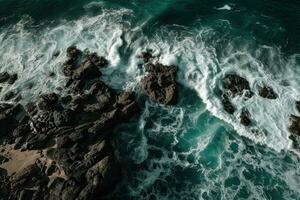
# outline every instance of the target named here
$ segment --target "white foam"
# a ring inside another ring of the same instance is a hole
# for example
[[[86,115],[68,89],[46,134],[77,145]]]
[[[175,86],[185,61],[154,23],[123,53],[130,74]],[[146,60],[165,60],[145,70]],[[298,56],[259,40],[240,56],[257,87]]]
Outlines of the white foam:
[[[76,45],[79,49],[83,50],[87,49],[91,52],[95,52],[108,58],[112,66],[116,67],[120,61],[120,56],[118,50],[123,44],[121,37],[123,33],[126,29],[123,25],[122,17],[126,15],[131,15],[131,11],[126,9],[112,10],[107,10],[103,9],[99,15],[92,17],[84,17],[71,21],[63,21],[57,25],[49,24],[49,26],[39,25],[35,25],[30,17],[25,17],[18,23],[7,28],[0,32],[0,71],[6,71],[12,73],[18,73],[19,78],[13,86],[4,85],[3,91],[14,90],[21,94],[22,98],[21,102],[25,103],[32,100],[42,92],[49,92],[53,91],[60,92],[60,89],[63,85],[65,80],[62,75],[61,69],[62,64],[66,58],[65,54],[66,48],[72,45]],[[48,75],[53,72],[56,74],[53,78]],[[55,58],[54,56],[57,52],[61,53]],[[32,89],[27,86],[33,84]]]
[[[216,57],[214,47],[209,47],[200,39],[213,30],[200,30],[191,35],[180,38],[171,32],[163,34],[171,36],[167,39],[165,38],[161,39],[158,37],[148,45],[161,55],[162,61],[169,65],[172,58],[180,58],[178,62],[180,68],[178,80],[183,84],[188,86],[196,90],[210,112],[215,116],[230,124],[239,134],[251,139],[257,143],[263,144],[278,151],[285,150],[292,150],[292,142],[289,138],[290,133],[288,129],[289,123],[289,115],[297,113],[295,106],[295,101],[299,95],[299,91],[292,87],[282,85],[281,80],[276,77],[287,77],[289,84],[297,85],[298,79],[294,72],[288,73],[291,68],[300,68],[293,66],[287,66],[291,63],[295,63],[292,56],[287,63],[281,58],[279,70],[273,69],[279,64],[275,64],[281,55],[277,48],[262,46],[258,46],[254,55],[250,53],[253,49],[248,49],[248,44],[241,48],[237,49],[228,44],[228,49],[225,48],[226,55],[218,59]],[[251,89],[255,94],[250,100],[245,101],[241,98],[235,98],[233,102],[237,110],[233,116],[226,113],[223,109],[220,96],[216,95],[216,90],[222,87],[221,81],[225,74],[230,72],[234,72],[244,77],[249,81]],[[279,96],[276,100],[265,99],[257,95],[256,86],[263,83],[270,85]],[[247,128],[239,123],[239,114],[244,107],[248,109],[254,122],[252,127]],[[267,67],[272,65],[272,70]]]
[[[222,7],[217,8],[217,10],[232,10],[231,6],[230,6],[227,4]]]

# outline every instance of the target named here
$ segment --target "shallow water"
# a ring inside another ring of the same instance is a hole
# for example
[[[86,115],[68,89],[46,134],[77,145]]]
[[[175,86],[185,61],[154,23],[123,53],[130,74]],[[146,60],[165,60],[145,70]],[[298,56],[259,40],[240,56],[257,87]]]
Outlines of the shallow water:
[[[41,92],[50,91],[61,92],[61,88],[65,82],[60,67],[65,58],[64,50],[71,45],[107,56],[111,66],[105,70],[105,81],[116,89],[131,89],[137,92],[143,109],[141,115],[114,130],[116,153],[125,166],[126,177],[114,196],[120,199],[300,199],[300,174],[298,150],[293,149],[288,128],[290,114],[299,115],[295,107],[295,100],[300,100],[300,53],[299,39],[300,35],[300,2],[296,1],[263,0],[247,1],[238,0],[224,1],[169,0],[151,1],[142,0],[128,1],[92,1],[46,0],[16,1],[0,0],[0,72],[5,71],[19,73],[19,78],[14,85],[1,85],[4,91],[16,90],[22,97],[21,103],[25,103],[37,97]],[[162,106],[144,99],[139,93],[138,82],[143,74],[138,65],[141,61],[135,57],[142,51],[150,48],[163,64],[175,64],[179,66],[178,81],[180,85],[180,98],[177,106]],[[250,82],[250,86],[256,95],[247,101],[242,98],[234,98],[237,111],[234,116],[228,115],[222,108],[219,91],[222,87],[221,81],[225,73],[234,72],[246,78]],[[279,97],[275,100],[268,100],[257,96],[256,86],[263,83],[272,86]],[[248,108],[254,123],[247,129],[239,124],[238,117],[243,108]]]

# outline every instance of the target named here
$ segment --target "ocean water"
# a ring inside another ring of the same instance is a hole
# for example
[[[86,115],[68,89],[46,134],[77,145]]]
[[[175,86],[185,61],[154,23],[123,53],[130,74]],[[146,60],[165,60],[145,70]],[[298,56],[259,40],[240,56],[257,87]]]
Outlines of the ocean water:
[[[295,101],[300,99],[300,1],[296,0],[160,0],[106,0],[100,1],[80,0],[0,0],[0,72],[5,71],[19,73],[19,79],[12,85],[2,85],[1,99],[5,92],[13,90],[22,96],[21,103],[32,101],[40,94],[46,92],[61,92],[65,82],[60,68],[65,58],[65,49],[71,45],[76,45],[80,49],[98,53],[108,58],[111,66],[103,71],[105,75],[102,79],[112,87],[118,89],[131,89],[137,93],[142,109],[141,114],[130,121],[117,127],[114,132],[115,153],[124,166],[124,178],[116,192],[112,195],[112,199],[225,199],[300,199],[300,171],[299,150],[293,148],[288,129],[290,114],[300,115],[295,107]],[[180,96],[178,104],[174,106],[165,106],[154,103],[144,98],[139,91],[138,84],[143,74],[138,65],[142,62],[136,57],[140,52],[147,49],[152,51],[163,64],[175,64],[179,67],[178,80],[180,87]],[[249,81],[251,89],[256,93],[256,86],[264,83],[270,85],[279,96],[276,100],[263,99],[257,95],[247,101],[237,97],[233,102],[237,109],[234,115],[228,115],[223,109],[218,91],[222,88],[222,78],[228,72],[234,72],[244,77]],[[248,108],[254,123],[246,128],[239,124],[238,116],[243,108]]]

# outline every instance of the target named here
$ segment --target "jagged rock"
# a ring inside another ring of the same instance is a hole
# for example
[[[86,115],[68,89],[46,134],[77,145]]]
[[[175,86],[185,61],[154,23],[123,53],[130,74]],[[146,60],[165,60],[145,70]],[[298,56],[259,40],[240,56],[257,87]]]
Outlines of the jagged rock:
[[[18,94],[14,91],[9,91],[4,95],[3,100],[6,101],[10,100],[16,97],[17,95]]]
[[[14,84],[17,79],[18,79],[18,75],[17,74],[14,74],[10,75],[10,76],[7,82],[9,84]]]
[[[1,126],[0,133],[0,138],[4,136],[9,135],[19,124],[26,116],[26,113],[23,107],[19,104],[13,105],[14,104],[9,104],[3,103],[5,104],[0,104],[0,128]]]
[[[8,82],[6,83],[11,84],[12,84],[16,81],[18,77],[17,74],[10,74],[6,72],[2,72],[1,74],[0,72],[0,83]]]
[[[0,104],[0,138],[13,141],[15,149],[28,150],[46,150],[46,156],[41,152],[42,159],[50,159],[54,162],[50,167],[42,166],[35,164],[11,177],[11,187],[7,190],[1,186],[4,181],[0,180],[0,194],[11,199],[90,199],[101,198],[114,188],[120,177],[120,167],[115,159],[110,143],[112,128],[120,123],[124,122],[137,113],[139,109],[133,92],[119,92],[109,87],[101,81],[95,79],[101,75],[99,68],[106,66],[108,62],[104,57],[100,57],[95,53],[84,55],[75,47],[70,47],[67,51],[68,60],[64,64],[63,70],[69,81],[65,92],[66,96],[61,96],[54,93],[41,95],[36,103],[29,103],[26,107],[26,111],[20,104]],[[48,176],[61,169],[68,179],[55,178],[50,183]],[[163,75],[158,77],[157,82],[164,87],[170,84],[163,79]],[[158,73],[166,74],[170,73],[160,69]]]
[[[67,57],[74,60],[79,58],[77,57],[80,56],[81,52],[80,50],[79,50],[74,46],[70,46],[72,47],[68,47],[67,50]]]
[[[144,51],[146,52],[142,52],[141,55],[136,56],[139,58],[142,58],[144,62],[144,63],[148,63],[153,57],[151,53],[148,51]]]
[[[240,123],[245,126],[249,126],[251,124],[250,113],[246,110],[242,110],[241,114],[240,115]]]
[[[265,86],[260,87],[262,86],[258,86],[257,88],[260,96],[264,98],[272,99],[276,99],[278,96],[271,87],[267,86],[263,85]]]
[[[58,101],[58,97],[57,94],[53,93],[49,94],[47,94],[41,95],[41,100],[38,104],[38,108],[44,111],[47,111],[55,109],[56,106]]]
[[[300,101],[296,101],[296,108],[298,111],[299,113],[300,111]]]
[[[246,93],[246,97],[250,97],[249,98],[252,96],[252,92],[251,92],[249,83],[246,79],[235,74],[228,74],[224,77],[223,82],[224,91],[225,90],[230,91],[230,95],[234,96],[238,95],[242,95],[245,91]]]
[[[290,127],[289,128],[290,131],[294,134],[298,136],[300,136],[300,118],[299,116],[291,115],[290,119],[291,123]]]
[[[99,56],[95,53],[91,53],[93,54],[90,54],[86,57],[88,57],[88,61],[89,59],[95,66],[100,67],[104,67],[108,65],[108,61],[103,57]]]
[[[222,97],[222,104],[224,109],[227,113],[232,114],[234,113],[235,109],[230,100],[228,96],[229,95],[223,94]]]
[[[0,156],[0,165],[8,161],[9,159],[8,158],[1,155]],[[0,174],[0,176],[1,176],[1,175]]]
[[[175,66],[165,66],[161,64],[153,64],[149,63],[145,65],[145,71],[148,72],[141,81],[141,85],[142,93],[143,93],[147,96],[153,101],[155,101],[159,103],[168,105],[175,104],[177,99],[177,89],[176,76],[177,70]]]
[[[91,61],[87,59],[80,65],[80,67],[75,70],[72,77],[74,78],[72,79],[81,79],[85,80],[97,78],[101,76],[102,74],[96,65],[93,64],[92,61]]]
[[[5,82],[9,80],[10,76],[7,72],[4,72],[0,73],[0,83],[1,83]]]

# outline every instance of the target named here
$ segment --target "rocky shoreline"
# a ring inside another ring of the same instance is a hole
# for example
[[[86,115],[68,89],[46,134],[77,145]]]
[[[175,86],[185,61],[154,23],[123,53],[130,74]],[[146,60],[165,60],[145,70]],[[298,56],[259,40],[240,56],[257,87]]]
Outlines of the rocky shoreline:
[[[15,98],[16,103],[5,103],[9,95],[4,95],[4,102],[0,104],[0,199],[108,199],[122,179],[122,165],[115,156],[112,144],[112,134],[115,127],[121,123],[125,123],[140,113],[140,108],[137,95],[131,91],[120,91],[110,88],[107,84],[100,80],[102,68],[109,67],[109,61],[95,53],[85,53],[73,46],[68,48],[66,52],[66,59],[61,70],[65,77],[66,82],[62,94],[50,93],[41,94],[36,102],[31,102],[24,106],[18,103],[19,97]],[[155,61],[154,57],[148,52],[143,52],[138,57],[143,60],[144,75],[139,84],[140,91],[145,97],[154,102],[166,105],[173,105],[178,102],[177,66],[166,66]],[[264,84],[257,87],[256,92],[252,91],[248,80],[234,73],[224,75],[220,96],[224,111],[233,116],[237,112],[232,100],[237,96],[242,97],[245,102],[255,95],[270,101],[279,97],[270,86]],[[289,128],[294,147],[298,148],[300,132],[300,117],[291,113]],[[237,116],[240,123],[246,127],[252,126],[253,120],[247,109],[242,109]],[[18,79],[18,74],[9,74],[4,72],[0,74],[0,83],[12,84]],[[300,112],[300,101],[295,102],[296,109]]]
[[[25,106],[18,103],[0,103],[0,146],[2,147],[0,155],[0,199],[103,199],[107,198],[122,178],[122,165],[116,159],[111,143],[112,134],[114,127],[127,121],[139,113],[140,108],[134,93],[130,91],[118,91],[109,87],[98,78],[102,76],[100,69],[109,65],[109,61],[95,53],[85,54],[75,47],[68,47],[66,54],[67,59],[63,66],[62,71],[66,79],[63,95],[54,93],[41,94],[38,101],[29,103]],[[176,66],[164,66],[158,63],[151,63],[144,52],[144,66],[147,73],[141,82],[141,89],[143,94],[153,101],[164,104],[175,104],[177,99]],[[0,76],[0,81],[12,83],[17,79],[17,75],[10,75],[3,72]]]

